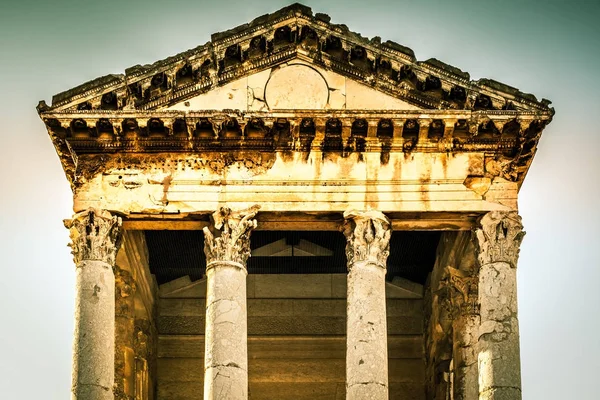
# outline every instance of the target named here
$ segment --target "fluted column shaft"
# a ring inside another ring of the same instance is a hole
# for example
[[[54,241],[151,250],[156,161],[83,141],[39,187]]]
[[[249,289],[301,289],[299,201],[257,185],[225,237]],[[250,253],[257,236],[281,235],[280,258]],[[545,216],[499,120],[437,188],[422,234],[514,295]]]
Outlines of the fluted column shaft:
[[[389,252],[389,241],[391,233],[391,223],[381,212],[346,212],[344,216],[346,220],[344,233],[347,239],[346,253],[348,261],[347,314],[346,392],[346,400],[388,400],[388,361],[385,283],[386,263]]]
[[[115,279],[113,269],[117,252],[121,241],[121,218],[112,215],[108,212],[91,209],[77,214],[70,220],[65,221],[65,225],[70,231],[72,253],[76,267],[75,331],[74,340],[72,387],[72,398],[80,400],[103,400],[114,399],[115,349]]]
[[[214,223],[213,231],[204,227],[205,241],[205,252],[207,260],[207,281],[204,396],[204,400],[244,400],[248,398],[248,361],[247,348],[246,261],[250,254],[250,234],[252,229],[256,227],[256,220],[252,219],[256,213],[256,208],[235,213],[225,207],[213,214]]]
[[[516,268],[520,244],[524,235],[520,218],[516,212],[503,212],[493,211],[483,216],[479,221],[479,225],[475,232],[475,243],[478,249],[478,258],[480,266],[478,294],[481,318],[478,336],[479,400],[521,400],[521,386],[519,332],[517,314]]]

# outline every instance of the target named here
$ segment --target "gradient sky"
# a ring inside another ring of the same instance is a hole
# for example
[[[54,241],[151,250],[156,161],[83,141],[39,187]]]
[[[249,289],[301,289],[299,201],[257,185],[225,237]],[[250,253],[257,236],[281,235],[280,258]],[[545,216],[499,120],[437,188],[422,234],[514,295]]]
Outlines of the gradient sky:
[[[600,1],[532,0],[386,1],[326,0],[304,3],[367,37],[380,36],[412,48],[420,61],[434,57],[471,73],[472,80],[487,76],[552,101],[557,115],[545,130],[534,161],[520,193],[520,210],[527,233],[522,245],[518,274],[524,400],[598,400],[597,384],[600,373],[600,263],[599,259],[600,193],[600,121]],[[35,110],[37,102],[96,77],[111,73],[122,73],[127,66],[150,63],[207,42],[213,32],[226,30],[289,4],[283,1],[194,1],[58,0],[52,1],[6,0],[0,1],[0,153],[0,255],[0,397],[4,399],[65,399],[69,397],[74,303],[74,268],[67,244],[69,238],[61,220],[71,216],[71,193],[55,151]]]

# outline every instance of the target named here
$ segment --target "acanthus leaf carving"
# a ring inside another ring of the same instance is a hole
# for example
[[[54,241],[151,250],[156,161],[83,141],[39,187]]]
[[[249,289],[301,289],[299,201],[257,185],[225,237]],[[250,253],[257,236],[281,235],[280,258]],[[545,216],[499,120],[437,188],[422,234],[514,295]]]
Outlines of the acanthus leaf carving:
[[[257,222],[254,218],[260,207],[257,205],[245,210],[234,211],[226,207],[221,208],[213,214],[214,226],[214,230],[219,233],[216,237],[208,226],[203,229],[205,240],[204,250],[206,255],[207,265],[220,261],[233,262],[238,263],[245,267],[246,262],[250,254],[250,237],[251,231],[257,226]]]
[[[118,290],[116,291],[118,296],[122,298],[126,298],[130,297],[135,294],[137,289],[137,285],[130,271],[121,268],[115,265],[115,286]]]
[[[470,315],[479,313],[478,290],[478,278],[475,276],[471,276],[464,271],[447,266],[446,269],[446,284],[451,293],[449,297],[452,308],[453,315]]]
[[[501,177],[509,181],[518,181],[519,175],[516,164],[518,158],[513,158],[498,156],[492,157],[486,157],[485,164],[485,174],[491,178],[497,177]]]
[[[502,211],[491,211],[479,219],[478,226],[474,233],[474,238],[478,253],[478,257],[480,265],[484,265],[497,262],[505,262],[516,268],[519,253],[520,245],[525,234],[520,217],[517,212],[513,211],[504,212]]]
[[[350,271],[355,262],[368,262],[376,264],[382,268],[386,269],[386,263],[389,253],[389,243],[391,235],[391,224],[389,220],[383,213],[376,211],[359,212],[357,211],[346,211],[344,214],[345,223],[343,229],[344,234],[347,240],[346,249],[348,268]]]
[[[114,267],[117,253],[122,240],[122,218],[105,210],[98,210],[91,208],[87,210],[76,214],[71,220],[64,220],[65,227],[69,229],[70,233],[71,242],[69,246],[73,255],[75,264],[78,265],[83,261],[90,260],[102,261]]]

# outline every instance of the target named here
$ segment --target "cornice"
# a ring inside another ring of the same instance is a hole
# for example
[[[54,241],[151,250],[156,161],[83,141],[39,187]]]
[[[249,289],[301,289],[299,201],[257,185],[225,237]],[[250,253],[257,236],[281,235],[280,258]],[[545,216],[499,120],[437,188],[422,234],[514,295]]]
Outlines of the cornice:
[[[124,75],[108,75],[54,96],[52,107],[40,102],[38,111],[65,111],[106,109],[110,111],[130,109],[142,110],[159,109],[190,98],[239,78],[274,66],[294,58],[300,58],[324,67],[398,98],[427,109],[462,109],[498,111],[505,110],[553,112],[547,100],[538,101],[535,97],[504,84],[487,79],[469,80],[469,74],[435,59],[417,61],[412,50],[390,41],[382,43],[379,37],[368,39],[351,31],[344,25],[331,24],[328,15],[312,13],[311,9],[299,4],[293,4],[274,13],[259,17],[251,22],[224,32],[213,34],[210,42],[147,66],[135,66],[126,70]]]
[[[70,182],[75,186],[82,169],[89,169],[81,159],[83,155],[114,154],[200,153],[253,152],[257,154],[319,151],[347,155],[353,152],[380,152],[384,161],[386,153],[446,153],[479,152],[485,155],[485,177],[490,178],[497,176],[520,184],[533,158],[541,132],[552,117],[552,112],[484,111],[460,110],[281,110],[269,112],[243,112],[236,110],[173,111],[168,110],[94,110],[61,112],[46,111],[41,114]]]

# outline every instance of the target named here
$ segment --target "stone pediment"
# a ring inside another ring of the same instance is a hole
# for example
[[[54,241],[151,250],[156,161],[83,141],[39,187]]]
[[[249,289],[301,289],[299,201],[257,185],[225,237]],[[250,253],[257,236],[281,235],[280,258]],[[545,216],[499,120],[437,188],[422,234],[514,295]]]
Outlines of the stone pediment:
[[[393,110],[417,110],[419,107],[373,88],[363,83],[305,61],[296,59],[241,78],[214,89],[168,107],[168,110],[187,111],[214,109],[222,110],[226,109],[239,110],[243,112],[289,110],[370,110],[374,109]]]
[[[295,4],[226,32],[214,34],[209,43],[147,66],[127,68],[124,75],[108,75],[54,96],[51,107],[40,101],[38,109],[74,190],[101,176],[107,190],[136,190],[146,185],[160,191],[143,200],[161,208],[165,204],[176,204],[163,194],[170,190],[164,176],[156,177],[158,167],[194,182],[266,179],[271,183],[300,179],[325,180],[321,166],[337,173],[326,178],[337,185],[349,175],[340,164],[352,166],[361,182],[374,171],[395,170],[390,176],[423,182],[433,178],[429,173],[419,177],[409,171],[420,171],[414,154],[436,154],[434,160],[477,159],[470,170],[452,177],[478,196],[486,194],[495,177],[520,185],[534,156],[540,135],[555,113],[548,102],[489,79],[470,80],[469,74],[436,60],[417,61],[412,50],[392,42],[382,42],[379,38],[367,39],[301,5]],[[278,172],[290,167],[288,177],[268,174],[276,163]],[[312,164],[316,168],[305,175],[298,175]],[[443,179],[451,179],[444,166]],[[140,170],[153,172],[139,176]]]
[[[215,98],[247,82],[247,90],[240,89],[241,103],[232,102],[232,106],[243,106],[245,97],[252,95],[257,103],[250,102],[250,109],[261,108],[261,100],[267,102],[267,108],[303,108],[307,101],[288,104],[268,104],[269,87],[286,86],[290,91],[299,90],[299,82],[310,85],[321,96],[318,103],[310,103],[314,107],[324,103],[333,109],[352,108],[352,99],[335,99],[343,95],[336,84],[344,81],[351,86],[381,94],[375,99],[391,110],[408,108],[439,109],[550,111],[547,100],[538,101],[534,96],[489,79],[470,80],[469,74],[437,60],[417,61],[412,50],[390,41],[383,42],[378,37],[367,39],[351,31],[344,25],[331,24],[329,16],[322,14],[313,14],[310,8],[295,4],[228,31],[214,34],[207,44],[146,66],[135,66],[126,70],[124,75],[108,75],[54,96],[51,107],[40,104],[40,111],[140,110],[179,109],[189,102],[189,109],[206,106],[209,102],[201,101]],[[253,92],[253,80],[267,77],[274,81],[265,86],[267,99],[262,98],[264,92]],[[319,73],[327,86],[317,85],[315,73]],[[298,83],[288,80],[294,73],[301,77]],[[312,69],[296,66],[299,64],[309,65]],[[213,106],[204,109],[224,109]],[[326,89],[329,96],[322,94]]]

